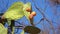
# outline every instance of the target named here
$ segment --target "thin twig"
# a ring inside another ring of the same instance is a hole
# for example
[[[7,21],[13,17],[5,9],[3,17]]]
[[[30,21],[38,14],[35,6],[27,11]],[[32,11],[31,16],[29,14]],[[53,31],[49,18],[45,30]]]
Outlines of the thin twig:
[[[34,0],[33,0],[35,8],[40,12],[45,20],[48,21],[54,33],[55,34],[55,31],[53,26],[52,21],[48,20],[44,14],[44,12],[42,11],[46,11],[45,10],[41,11],[41,8],[38,8],[35,3]]]

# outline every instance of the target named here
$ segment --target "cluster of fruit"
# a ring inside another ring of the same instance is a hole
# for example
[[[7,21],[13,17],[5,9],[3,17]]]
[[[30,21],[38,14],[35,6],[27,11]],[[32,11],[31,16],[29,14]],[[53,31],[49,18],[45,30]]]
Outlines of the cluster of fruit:
[[[29,15],[29,19],[32,19],[35,15],[36,17],[36,12],[31,12],[31,9],[29,8],[27,8],[26,11],[32,13]]]

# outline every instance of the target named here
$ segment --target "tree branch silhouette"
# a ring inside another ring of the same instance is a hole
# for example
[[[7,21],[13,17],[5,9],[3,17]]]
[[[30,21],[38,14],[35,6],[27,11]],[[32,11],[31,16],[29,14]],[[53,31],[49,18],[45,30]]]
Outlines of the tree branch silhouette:
[[[42,14],[43,18],[41,19],[46,20],[50,24],[50,26],[53,31],[53,34],[55,34],[54,26],[53,26],[52,21],[49,20],[49,19],[47,19],[44,12],[45,12],[46,8],[44,8],[45,10],[43,10],[41,8],[39,8],[36,5],[34,0],[32,0],[34,2],[34,5],[35,7]],[[40,20],[40,22],[37,23],[40,23],[42,20]],[[41,10],[42,10],[42,11]]]

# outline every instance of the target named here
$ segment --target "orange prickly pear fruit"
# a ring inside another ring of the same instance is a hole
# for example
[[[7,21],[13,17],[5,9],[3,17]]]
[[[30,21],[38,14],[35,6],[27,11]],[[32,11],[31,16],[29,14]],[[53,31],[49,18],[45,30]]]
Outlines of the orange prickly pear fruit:
[[[26,8],[27,13],[28,12],[31,12],[31,9],[30,8]]]
[[[36,16],[36,12],[34,12],[30,13],[34,16]]]
[[[29,16],[29,19],[32,19],[34,17],[31,13]]]

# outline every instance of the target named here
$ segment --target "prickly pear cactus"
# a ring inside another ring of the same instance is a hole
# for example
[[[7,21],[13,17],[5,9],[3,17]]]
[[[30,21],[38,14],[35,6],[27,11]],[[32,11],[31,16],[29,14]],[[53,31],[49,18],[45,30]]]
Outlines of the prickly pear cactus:
[[[7,34],[7,28],[5,28],[0,22],[0,34]]]

